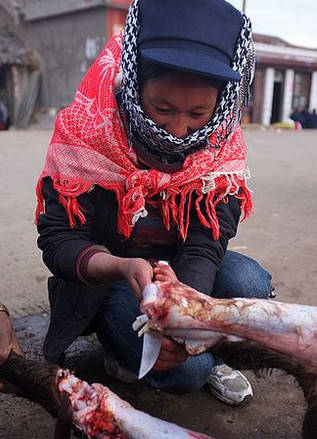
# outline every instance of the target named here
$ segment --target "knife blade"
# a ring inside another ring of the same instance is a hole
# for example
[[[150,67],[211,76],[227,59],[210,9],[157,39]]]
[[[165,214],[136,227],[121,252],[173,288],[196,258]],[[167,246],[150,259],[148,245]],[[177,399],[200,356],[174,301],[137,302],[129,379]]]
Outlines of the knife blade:
[[[157,331],[150,330],[144,333],[143,343],[142,356],[138,378],[140,379],[144,377],[153,367],[159,355],[162,339],[164,335]]]

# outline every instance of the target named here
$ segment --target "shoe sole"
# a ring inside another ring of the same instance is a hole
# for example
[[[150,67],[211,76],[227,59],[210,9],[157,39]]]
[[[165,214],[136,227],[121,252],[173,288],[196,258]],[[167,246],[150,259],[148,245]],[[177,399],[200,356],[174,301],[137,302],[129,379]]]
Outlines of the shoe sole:
[[[231,399],[226,398],[225,396],[220,393],[217,392],[216,389],[212,388],[211,386],[207,385],[205,390],[217,399],[231,406],[242,406],[247,405],[249,401],[253,400],[253,395],[249,394],[244,397],[241,401],[234,401]]]

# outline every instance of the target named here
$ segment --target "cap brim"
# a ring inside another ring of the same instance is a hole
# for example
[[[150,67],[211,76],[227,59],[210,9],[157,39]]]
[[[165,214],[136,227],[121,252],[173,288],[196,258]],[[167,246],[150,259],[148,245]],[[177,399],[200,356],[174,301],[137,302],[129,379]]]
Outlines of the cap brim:
[[[190,51],[182,49],[168,48],[147,48],[141,49],[141,53],[144,57],[161,64],[167,67],[185,71],[196,74],[226,81],[240,81],[241,75],[226,64],[213,57],[211,57],[202,53]]]

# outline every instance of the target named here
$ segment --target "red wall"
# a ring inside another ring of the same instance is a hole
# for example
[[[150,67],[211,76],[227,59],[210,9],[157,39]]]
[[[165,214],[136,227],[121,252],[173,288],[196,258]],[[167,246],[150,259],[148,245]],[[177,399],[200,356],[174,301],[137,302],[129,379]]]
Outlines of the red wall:
[[[106,34],[106,38],[108,39],[118,32],[124,27],[125,21],[126,13],[131,1],[129,0],[112,0],[111,4],[108,8],[107,13]],[[118,8],[115,7],[116,3],[118,6]]]

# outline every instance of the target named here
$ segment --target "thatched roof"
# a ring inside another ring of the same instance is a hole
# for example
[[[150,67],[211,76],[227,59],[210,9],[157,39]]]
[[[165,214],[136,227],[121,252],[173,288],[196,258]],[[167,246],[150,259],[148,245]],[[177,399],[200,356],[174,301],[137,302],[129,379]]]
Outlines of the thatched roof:
[[[0,28],[0,66],[5,64],[24,65],[28,65],[32,63],[32,52],[18,36],[15,32],[7,28]]]

